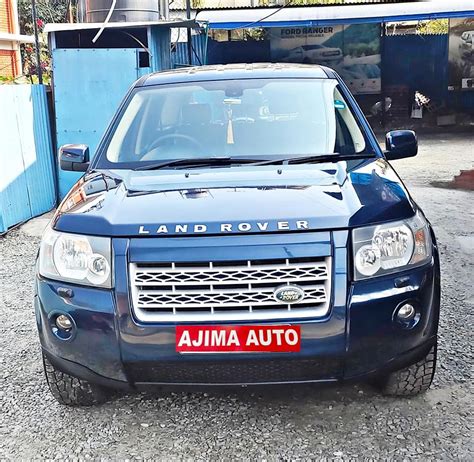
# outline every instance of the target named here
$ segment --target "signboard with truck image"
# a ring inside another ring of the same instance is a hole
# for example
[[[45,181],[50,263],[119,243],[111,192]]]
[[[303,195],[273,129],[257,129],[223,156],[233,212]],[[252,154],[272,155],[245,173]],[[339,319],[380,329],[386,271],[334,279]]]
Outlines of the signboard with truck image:
[[[461,18],[459,19],[450,19],[449,36],[449,71],[448,90],[455,90],[460,89],[467,90],[474,90],[474,49],[473,45],[474,39],[474,18]]]
[[[287,62],[325,65],[334,69],[340,74],[353,93],[358,94],[377,94],[381,92],[380,51],[380,28],[378,24],[358,24],[354,25],[345,25],[302,27],[273,28],[267,30],[267,35],[270,39],[271,60],[275,62]]]

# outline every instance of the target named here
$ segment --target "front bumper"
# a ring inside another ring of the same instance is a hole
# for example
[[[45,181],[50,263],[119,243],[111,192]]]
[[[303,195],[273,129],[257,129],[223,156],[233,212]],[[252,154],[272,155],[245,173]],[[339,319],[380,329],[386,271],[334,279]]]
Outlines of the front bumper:
[[[36,317],[43,351],[57,368],[75,376],[100,384],[116,388],[141,388],[152,384],[195,385],[229,385],[311,382],[331,382],[352,379],[402,368],[422,358],[436,341],[439,313],[440,293],[439,262],[435,248],[431,263],[399,274],[381,277],[350,284],[347,277],[347,237],[342,236],[334,241],[334,286],[330,313],[324,319],[309,319],[288,323],[301,325],[301,351],[297,353],[233,354],[205,354],[179,355],[175,349],[175,324],[142,325],[131,316],[126,275],[117,274],[115,291],[76,286],[38,278],[35,300]],[[415,327],[406,330],[394,321],[393,316],[396,307],[408,300],[419,309],[420,319]],[[66,313],[74,319],[75,327],[72,337],[66,340],[58,338],[51,327],[56,313]],[[116,266],[125,268],[128,252],[126,246],[118,243],[115,249]],[[74,295],[68,298],[58,295],[59,288],[71,289]]]

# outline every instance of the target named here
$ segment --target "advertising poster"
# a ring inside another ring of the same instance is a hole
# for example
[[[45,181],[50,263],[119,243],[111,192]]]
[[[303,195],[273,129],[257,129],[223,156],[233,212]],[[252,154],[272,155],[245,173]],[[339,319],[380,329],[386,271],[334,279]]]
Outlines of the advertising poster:
[[[461,18],[457,19],[450,19],[449,36],[449,81],[448,79],[449,90],[455,90],[459,89],[470,90],[474,90],[474,49],[473,45],[474,39],[474,18]]]
[[[334,69],[339,73],[354,94],[376,94],[381,92],[380,49],[380,28],[378,24],[344,25],[327,26],[275,28],[268,29],[267,35],[270,39],[271,61],[276,62],[288,62],[325,65]]]

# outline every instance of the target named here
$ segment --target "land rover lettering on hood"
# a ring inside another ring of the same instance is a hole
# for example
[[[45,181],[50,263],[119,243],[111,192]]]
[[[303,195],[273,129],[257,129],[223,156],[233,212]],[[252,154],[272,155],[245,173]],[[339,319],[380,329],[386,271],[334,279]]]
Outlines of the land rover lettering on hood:
[[[34,304],[46,375],[51,392],[64,405],[89,405],[106,401],[112,389],[135,390],[157,385],[262,385],[315,382],[334,383],[351,379],[369,379],[388,395],[414,395],[429,388],[435,368],[440,297],[439,261],[436,240],[430,225],[389,162],[417,154],[417,139],[412,131],[398,130],[387,133],[385,149],[380,148],[362,112],[339,76],[329,68],[294,64],[262,64],[191,68],[146,75],[130,88],[93,156],[86,145],[65,145],[58,150],[61,168],[83,174],[59,206],[43,237],[38,258]]]

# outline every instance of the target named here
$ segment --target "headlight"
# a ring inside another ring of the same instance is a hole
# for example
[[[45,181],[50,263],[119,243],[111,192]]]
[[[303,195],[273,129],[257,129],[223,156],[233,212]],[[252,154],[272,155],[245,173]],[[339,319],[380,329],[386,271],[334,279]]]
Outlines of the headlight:
[[[413,265],[425,263],[431,258],[431,239],[427,222],[421,214],[417,213],[412,219],[375,226],[360,228],[353,230],[353,255],[355,280],[358,280],[402,270]]]
[[[39,273],[46,278],[71,282],[79,284],[110,288],[112,287],[112,275],[111,242],[109,238],[62,233],[55,231],[48,227],[43,236],[40,249],[39,262]]]

